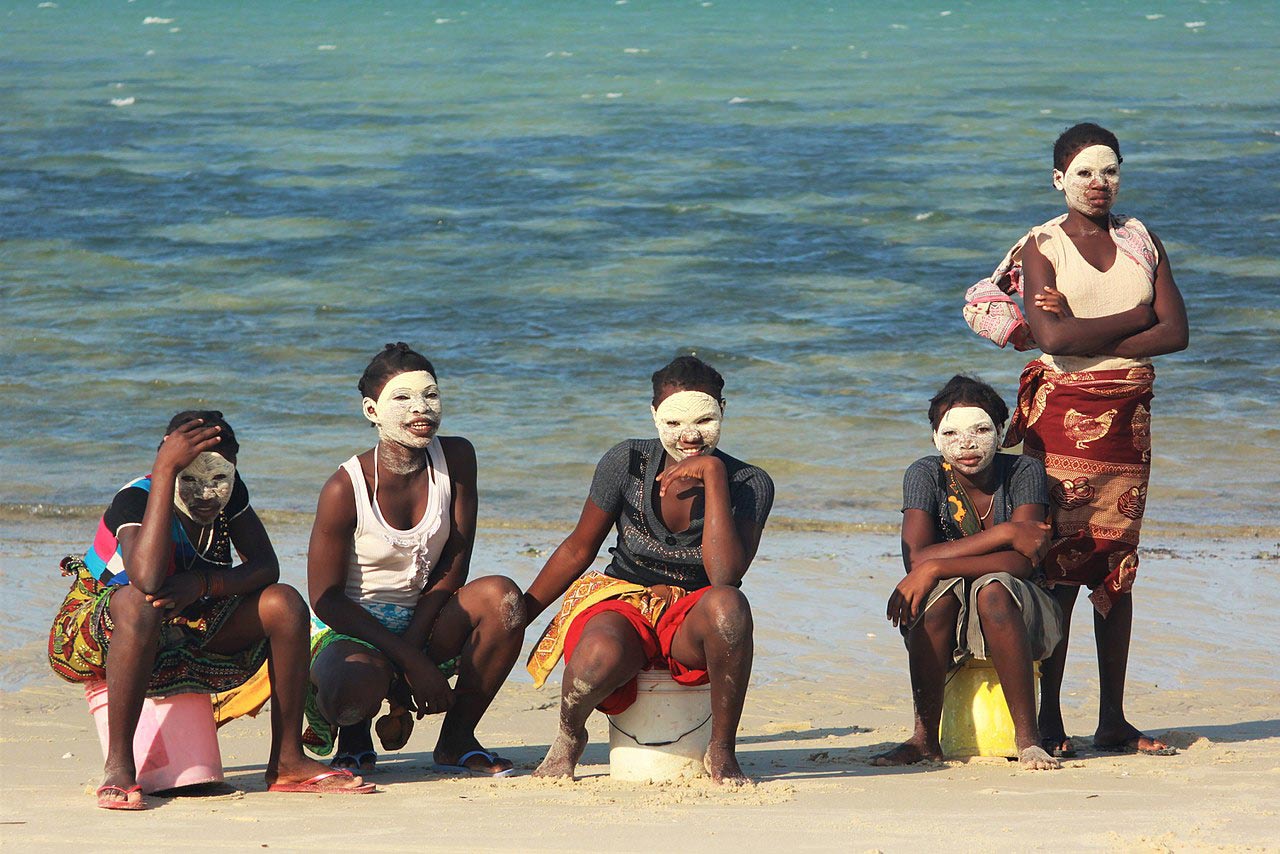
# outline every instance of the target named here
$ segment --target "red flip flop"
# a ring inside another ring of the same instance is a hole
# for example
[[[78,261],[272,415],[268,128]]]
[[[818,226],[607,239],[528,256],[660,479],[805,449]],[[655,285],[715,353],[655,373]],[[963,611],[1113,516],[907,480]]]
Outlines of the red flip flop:
[[[148,809],[148,805],[142,797],[140,784],[127,788],[109,784],[101,786],[96,790],[97,806],[102,809],[135,811]],[[135,799],[131,797],[135,792],[139,796]]]
[[[338,777],[354,779],[355,775],[347,769],[333,769],[319,774],[301,783],[275,783],[268,786],[268,792],[323,794],[373,794],[376,790],[376,784],[368,783],[357,786],[322,786],[322,782],[331,778]]]

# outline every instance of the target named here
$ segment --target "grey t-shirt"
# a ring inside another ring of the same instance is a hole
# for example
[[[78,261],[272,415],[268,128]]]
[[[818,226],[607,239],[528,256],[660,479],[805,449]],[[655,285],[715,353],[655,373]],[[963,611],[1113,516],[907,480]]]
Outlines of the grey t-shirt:
[[[1009,521],[1015,507],[1027,504],[1041,504],[1047,508],[1049,503],[1045,468],[1040,461],[1021,455],[997,454],[993,463],[996,468],[998,486],[993,497],[992,525]],[[903,509],[917,509],[925,511],[934,521],[938,541],[959,539],[959,534],[946,511],[947,495],[941,456],[930,456],[919,459],[909,466],[904,475],[903,488]]]
[[[711,585],[702,560],[703,516],[693,518],[687,531],[675,533],[665,527],[657,510],[657,492],[654,488],[655,477],[664,464],[665,452],[658,438],[625,440],[608,451],[597,465],[589,496],[590,500],[606,513],[617,514],[618,543],[609,551],[613,557],[605,573],[610,576],[646,586],[668,584],[693,591]],[[763,526],[770,512],[774,495],[773,481],[764,470],[716,450],[714,454],[723,461],[729,481],[731,510],[735,519],[751,519]]]

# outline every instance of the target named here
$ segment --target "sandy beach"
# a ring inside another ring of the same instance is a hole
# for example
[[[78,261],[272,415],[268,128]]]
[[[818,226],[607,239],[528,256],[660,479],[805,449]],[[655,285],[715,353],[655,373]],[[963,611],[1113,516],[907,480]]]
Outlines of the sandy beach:
[[[895,632],[883,619],[883,602],[900,569],[897,538],[888,532],[787,530],[771,532],[746,582],[757,620],[757,665],[740,733],[740,757],[755,786],[724,790],[702,780],[660,785],[615,782],[608,777],[608,727],[600,714],[591,718],[591,740],[576,782],[548,782],[527,776],[544,755],[554,730],[558,684],[537,692],[518,668],[482,724],[481,739],[515,761],[520,774],[502,781],[451,778],[430,771],[436,723],[424,720],[403,752],[384,755],[372,776],[380,793],[359,799],[266,793],[261,770],[267,747],[266,718],[236,720],[219,733],[228,787],[205,796],[150,798],[155,809],[141,814],[112,814],[92,807],[102,759],[81,691],[44,673],[39,639],[4,644],[4,673],[23,687],[0,694],[0,787],[0,845],[14,851],[75,841],[89,832],[100,847],[154,851],[196,838],[214,850],[402,850],[422,839],[434,850],[645,850],[696,846],[709,851],[770,850],[1275,850],[1280,833],[1280,725],[1273,657],[1280,640],[1270,617],[1280,606],[1280,572],[1274,531],[1242,531],[1225,540],[1187,538],[1170,531],[1151,535],[1140,583],[1127,703],[1131,719],[1182,749],[1176,757],[1119,756],[1088,750],[1097,693],[1090,622],[1078,613],[1063,700],[1069,730],[1085,748],[1058,773],[1028,773],[999,758],[894,769],[873,768],[866,760],[907,736],[910,716],[905,654]],[[555,540],[555,531],[491,528],[481,533],[475,573],[504,571],[526,584]],[[3,574],[51,566],[59,539],[84,522],[4,523]],[[276,536],[288,578],[297,575],[305,530],[293,527]],[[51,567],[48,582],[26,596],[41,621],[63,591]],[[1207,565],[1224,581],[1201,582]]]

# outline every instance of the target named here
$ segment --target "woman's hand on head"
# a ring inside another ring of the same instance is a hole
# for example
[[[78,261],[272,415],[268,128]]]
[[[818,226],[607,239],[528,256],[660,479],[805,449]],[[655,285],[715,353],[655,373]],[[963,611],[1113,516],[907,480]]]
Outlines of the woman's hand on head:
[[[155,608],[180,612],[206,594],[204,575],[200,573],[189,571],[169,576],[157,592],[146,596],[146,600]]]
[[[157,473],[176,473],[186,468],[203,452],[214,450],[221,440],[219,433],[221,428],[217,426],[204,426],[203,420],[198,419],[184,423],[165,436],[157,453],[154,469]]]
[[[680,480],[689,480],[705,484],[708,480],[718,477],[723,479],[727,476],[723,461],[709,453],[687,457],[658,473],[654,479],[660,484],[659,497],[664,496],[670,488]]]

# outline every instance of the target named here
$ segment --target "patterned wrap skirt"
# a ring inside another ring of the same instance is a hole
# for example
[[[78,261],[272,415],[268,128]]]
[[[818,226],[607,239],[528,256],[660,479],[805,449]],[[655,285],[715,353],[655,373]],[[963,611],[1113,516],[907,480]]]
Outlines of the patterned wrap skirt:
[[[153,697],[184,693],[215,693],[229,690],[249,680],[266,661],[268,649],[265,638],[236,653],[225,655],[207,650],[205,646],[225,624],[243,600],[240,595],[201,599],[162,622],[157,659],[146,693]],[[48,660],[55,674],[71,683],[84,683],[105,679],[107,655],[114,627],[109,607],[112,596],[125,585],[106,585],[94,578],[80,556],[68,556],[60,562],[63,575],[72,577],[72,584],[53,622],[48,643]]]
[[[1116,600],[1130,591],[1137,576],[1139,536],[1146,503],[1151,461],[1151,406],[1155,373],[1150,366],[1113,370],[1058,372],[1038,360],[1026,365],[1021,378],[1017,406],[1005,447],[1022,442],[1024,455],[1044,462],[1049,482],[1054,539],[1043,566],[1047,583],[1089,586],[1094,607],[1104,618]]]

